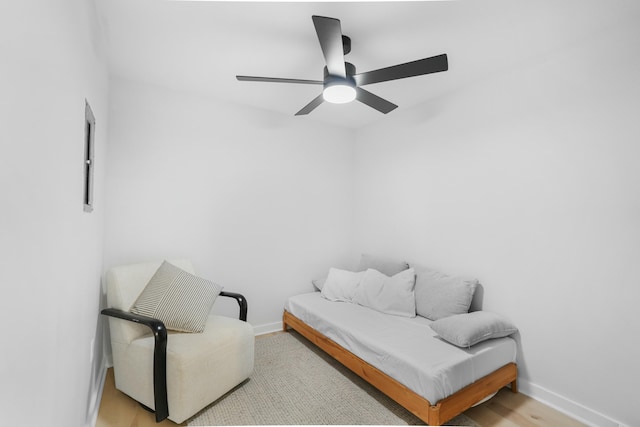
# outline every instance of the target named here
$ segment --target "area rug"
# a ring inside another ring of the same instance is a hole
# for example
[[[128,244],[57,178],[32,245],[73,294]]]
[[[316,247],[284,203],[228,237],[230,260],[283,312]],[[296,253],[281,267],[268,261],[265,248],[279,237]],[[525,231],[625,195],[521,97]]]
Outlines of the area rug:
[[[343,366],[295,332],[291,331],[256,338],[254,374],[249,379],[189,420],[187,426],[258,425],[425,425],[422,421]],[[481,427],[463,414],[451,420],[447,425]]]

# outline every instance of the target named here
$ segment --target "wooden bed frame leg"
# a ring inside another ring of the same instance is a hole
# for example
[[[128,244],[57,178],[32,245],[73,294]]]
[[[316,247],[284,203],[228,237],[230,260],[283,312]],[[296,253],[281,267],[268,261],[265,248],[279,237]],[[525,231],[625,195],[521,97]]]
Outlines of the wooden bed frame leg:
[[[436,405],[432,405],[429,407],[428,414],[428,418],[427,425],[430,426],[439,426],[442,424],[440,420],[440,406],[441,405],[437,404]]]
[[[284,320],[283,318],[282,325],[282,330],[283,332],[287,332],[287,328],[288,328],[287,324]]]
[[[511,391],[514,393],[518,393],[517,379],[515,379],[510,383],[511,385]]]

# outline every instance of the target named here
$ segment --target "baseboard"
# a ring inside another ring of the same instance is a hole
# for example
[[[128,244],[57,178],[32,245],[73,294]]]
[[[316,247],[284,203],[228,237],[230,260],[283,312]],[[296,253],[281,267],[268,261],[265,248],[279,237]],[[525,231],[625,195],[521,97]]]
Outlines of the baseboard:
[[[279,331],[283,330],[282,329],[282,323],[280,320],[279,322],[275,322],[261,325],[254,326],[254,334],[257,336]]]
[[[579,421],[593,427],[625,427],[623,424],[607,416],[552,391],[523,379],[518,378],[518,391]]]

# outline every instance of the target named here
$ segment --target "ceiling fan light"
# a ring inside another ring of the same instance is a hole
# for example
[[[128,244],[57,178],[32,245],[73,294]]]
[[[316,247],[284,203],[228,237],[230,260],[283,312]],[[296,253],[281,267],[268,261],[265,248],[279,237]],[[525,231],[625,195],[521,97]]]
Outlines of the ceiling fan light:
[[[342,83],[338,84],[324,86],[323,95],[324,100],[331,103],[340,104],[347,103],[351,102],[356,99],[356,91],[355,87],[346,83]]]

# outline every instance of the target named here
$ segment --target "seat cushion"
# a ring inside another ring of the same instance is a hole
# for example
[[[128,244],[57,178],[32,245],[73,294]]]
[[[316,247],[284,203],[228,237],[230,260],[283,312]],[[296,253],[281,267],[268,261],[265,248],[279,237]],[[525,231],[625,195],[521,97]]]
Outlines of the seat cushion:
[[[170,333],[167,342],[167,382],[169,409],[169,419],[181,423],[214,401],[250,376],[253,370],[254,362],[254,333],[251,325],[237,319],[214,315],[209,315],[204,332],[198,334],[180,333]],[[153,366],[152,359],[154,340],[151,335],[145,335],[132,341],[129,346],[114,349],[114,359],[116,383],[117,388],[150,408],[154,408],[153,387]]]

